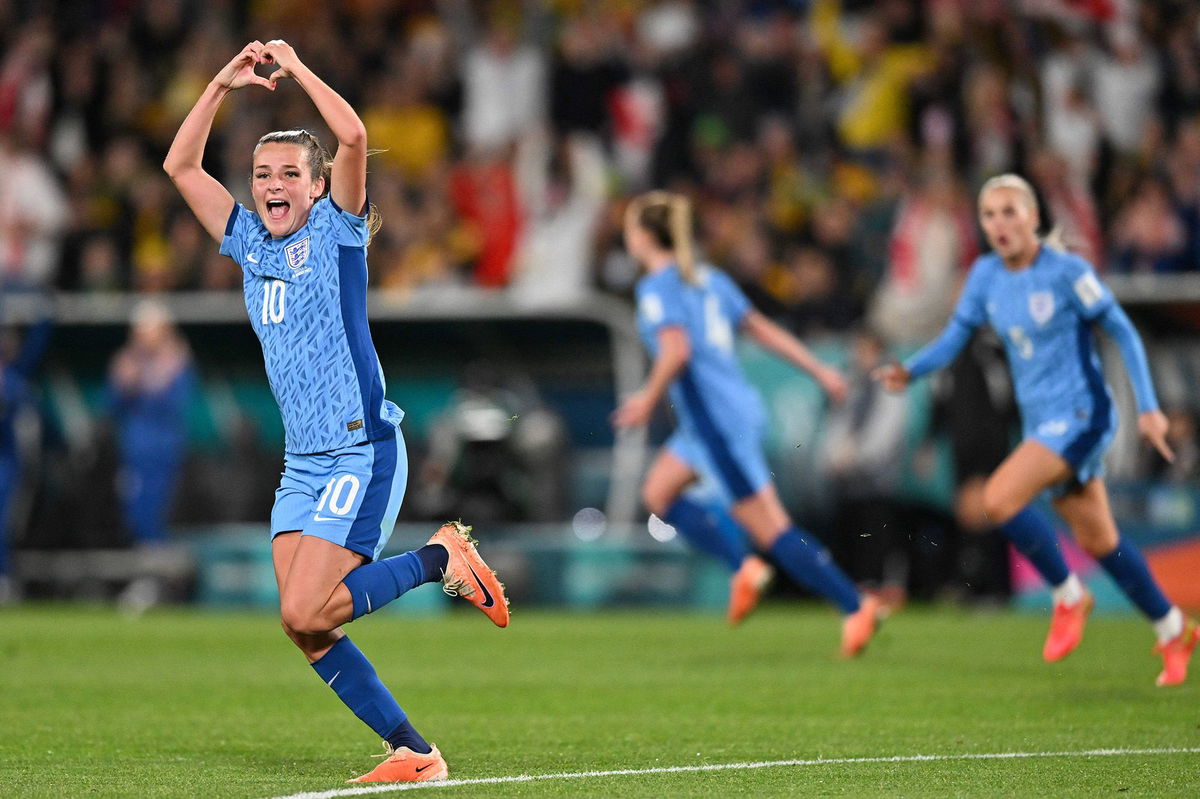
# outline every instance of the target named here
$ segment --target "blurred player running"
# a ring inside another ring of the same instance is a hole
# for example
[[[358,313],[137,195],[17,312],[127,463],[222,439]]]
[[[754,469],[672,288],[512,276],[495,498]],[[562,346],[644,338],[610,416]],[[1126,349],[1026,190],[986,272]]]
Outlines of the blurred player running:
[[[1041,492],[1049,490],[1055,510],[1066,520],[1079,544],[1101,564],[1131,601],[1152,621],[1164,667],[1157,680],[1159,686],[1182,683],[1199,634],[1196,625],[1164,597],[1134,543],[1119,537],[1102,477],[1102,458],[1116,431],[1117,415],[1093,341],[1092,327],[1097,324],[1116,342],[1131,377],[1139,411],[1138,429],[1169,461],[1173,456],[1165,439],[1167,420],[1159,409],[1142,343],[1131,322],[1086,261],[1038,239],[1039,212],[1033,188],[1021,177],[1007,173],[986,181],[979,195],[979,218],[993,252],[980,257],[973,265],[951,321],[939,338],[902,365],[883,366],[877,374],[887,388],[900,391],[911,381],[949,364],[978,327],[988,322],[1004,340],[1023,425],[1023,441],[991,475],[984,490],[985,512],[1051,585],[1055,609],[1042,656],[1050,662],[1065,658],[1080,642],[1093,597],[1066,565],[1050,523],[1030,505]]]
[[[735,621],[751,610],[769,573],[763,560],[747,553],[745,542],[721,530],[717,519],[682,491],[702,475],[722,490],[732,516],[793,580],[834,603],[844,614],[841,648],[843,656],[859,655],[874,634],[880,607],[875,597],[864,597],[831,559],[827,549],[795,526],[778,497],[761,445],[767,416],[760,397],[745,378],[734,352],[735,332],[742,331],[770,351],[809,373],[829,396],[840,401],[847,389],[841,374],[817,360],[797,339],[757,311],[725,273],[693,263],[690,205],[684,196],[654,191],[635,199],[627,209],[624,230],[627,250],[647,272],[636,285],[639,332],[654,361],[646,384],[615,411],[614,422],[619,428],[646,425],[659,401],[668,391],[680,424],[650,469],[643,486],[643,500],[648,510],[673,526],[694,546],[720,556],[737,569],[732,584],[730,617]]]
[[[301,62],[290,45],[277,41],[250,43],[214,77],[178,131],[163,166],[202,225],[243,268],[245,299],[251,323],[261,342],[268,377],[283,418],[286,441],[285,467],[271,517],[272,548],[284,630],[338,697],[385,741],[387,759],[357,781],[420,781],[446,778],[448,768],[438,749],[425,741],[340,626],[380,608],[416,585],[441,580],[447,593],[467,598],[501,628],[509,622],[503,588],[479,556],[465,526],[454,522],[442,526],[422,549],[377,561],[393,529],[407,480],[407,457],[399,426],[403,412],[384,398],[383,376],[368,328],[366,311],[367,247],[372,229],[366,190],[367,145],[364,127],[353,109]],[[273,91],[282,78],[291,78],[307,93],[338,142],[332,164],[312,133],[297,130],[269,133],[255,146],[251,182],[254,210],[243,207],[201,165],[205,144],[219,104],[229,92],[250,85]],[[257,64],[278,65],[268,79],[254,72]]]

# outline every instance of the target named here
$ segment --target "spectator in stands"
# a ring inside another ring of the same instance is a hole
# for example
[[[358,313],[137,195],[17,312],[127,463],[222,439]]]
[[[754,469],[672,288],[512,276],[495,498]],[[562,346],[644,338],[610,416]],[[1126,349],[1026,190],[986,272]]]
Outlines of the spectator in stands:
[[[891,345],[915,343],[933,336],[949,317],[957,287],[978,250],[970,204],[953,174],[940,165],[929,168],[902,201],[894,223],[887,261],[887,271],[874,298],[870,314],[871,324]]]
[[[1200,260],[1189,248],[1189,227],[1183,214],[1177,206],[1165,181],[1155,176],[1147,176],[1139,183],[1131,200],[1116,219],[1113,232],[1113,268],[1121,273],[1166,273],[1194,269]]]
[[[520,19],[514,6],[495,4],[489,14],[483,40],[469,48],[463,63],[464,89],[463,134],[469,151],[499,152],[505,150],[531,129],[535,129],[545,120],[547,79],[544,57],[538,49],[520,40]]]
[[[863,328],[852,335],[848,393],[846,401],[831,410],[822,447],[822,461],[832,479],[836,496],[836,534],[833,548],[836,556],[858,583],[878,592],[885,605],[892,608],[903,602],[906,595],[907,558],[895,498],[902,470],[908,409],[907,396],[886,393],[870,374],[883,363],[884,347],[881,337]]]
[[[50,337],[52,323],[48,314],[27,330],[20,343],[14,330],[0,330],[0,605],[19,599],[19,589],[10,576],[10,550],[16,526],[13,500],[24,485],[22,474],[22,433],[28,433],[30,428],[26,423],[32,410],[34,390],[32,379]]]
[[[67,203],[58,182],[44,158],[24,144],[17,136],[0,130],[0,254],[0,287],[17,288],[32,288],[49,286],[55,277],[61,245],[60,233],[67,224]]]
[[[115,354],[110,367],[109,384],[119,452],[118,492],[126,525],[136,544],[150,546],[165,544],[167,538],[166,526],[178,478],[186,452],[187,434],[186,412],[194,381],[190,352],[165,306],[153,301],[142,301],[132,313],[129,341]]]

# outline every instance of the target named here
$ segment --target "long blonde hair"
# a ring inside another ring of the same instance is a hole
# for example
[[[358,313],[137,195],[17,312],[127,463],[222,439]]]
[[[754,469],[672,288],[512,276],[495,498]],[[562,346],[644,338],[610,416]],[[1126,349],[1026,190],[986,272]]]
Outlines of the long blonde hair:
[[[1015,190],[1022,198],[1040,221],[1040,208],[1034,188],[1026,179],[1015,173],[1004,173],[993,177],[984,182],[979,193],[980,200],[988,192],[994,189],[1005,188]],[[1061,225],[1055,224],[1051,229],[1041,240],[1043,244],[1053,249],[1065,252],[1068,248]]]
[[[660,247],[672,251],[684,282],[694,285],[698,283],[692,233],[692,212],[690,200],[683,195],[660,190],[647,193],[633,199],[627,209],[627,217],[650,234]]]

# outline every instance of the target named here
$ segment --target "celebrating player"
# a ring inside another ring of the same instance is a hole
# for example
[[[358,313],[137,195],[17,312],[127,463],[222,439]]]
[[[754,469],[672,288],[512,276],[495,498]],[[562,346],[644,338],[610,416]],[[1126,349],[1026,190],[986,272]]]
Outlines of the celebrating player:
[[[797,339],[756,311],[732,281],[720,271],[693,263],[690,205],[683,196],[656,191],[635,199],[626,211],[624,234],[627,250],[647,270],[636,286],[640,335],[654,360],[647,383],[616,410],[613,422],[620,427],[644,426],[668,389],[680,425],[650,468],[642,489],[647,509],[673,526],[699,549],[724,555],[731,565],[742,563],[733,577],[730,617],[736,621],[755,605],[766,577],[766,564],[723,533],[715,519],[682,491],[703,474],[723,492],[733,517],[791,578],[836,604],[844,614],[841,654],[854,657],[863,650],[876,630],[879,603],[874,597],[861,597],[853,584],[832,561],[826,549],[794,525],[779,499],[761,446],[766,417],[761,399],[744,377],[734,350],[735,331],[743,331],[769,350],[809,373],[830,397],[841,400],[847,388],[841,375],[815,358]]]
[[[399,424],[404,413],[385,398],[382,372],[368,328],[366,311],[367,245],[372,231],[366,189],[367,144],[364,126],[350,105],[306,67],[287,43],[251,42],[213,78],[177,133],[163,166],[202,225],[243,268],[245,299],[251,323],[261,342],[268,377],[283,418],[286,438],[285,468],[271,515],[272,552],[284,630],[340,699],[384,740],[389,757],[357,781],[420,781],[446,778],[448,768],[438,749],[425,741],[340,626],[373,611],[420,584],[441,580],[447,593],[467,598],[501,628],[508,624],[507,602],[501,584],[485,565],[462,523],[446,523],[421,549],[383,560],[378,559],[392,531],[407,480],[407,458]],[[300,129],[263,135],[254,151],[250,185],[255,208],[242,207],[200,164],[217,107],[229,92],[251,85],[274,91],[282,78],[291,78],[307,93],[338,142],[332,163],[313,135]],[[255,73],[258,64],[278,66],[268,78]]]
[[[1136,545],[1118,535],[1102,476],[1102,458],[1116,431],[1117,415],[1091,335],[1096,323],[1118,344],[1133,384],[1139,412],[1138,429],[1168,461],[1174,457],[1166,441],[1167,421],[1158,406],[1144,350],[1132,323],[1084,259],[1049,246],[1038,238],[1039,211],[1033,189],[1022,177],[1008,173],[986,181],[979,195],[979,219],[993,251],[974,262],[953,316],[941,336],[902,365],[890,364],[877,371],[886,388],[899,392],[912,380],[949,364],[978,327],[988,322],[1003,338],[1023,423],[1023,440],[989,478],[984,490],[985,511],[1052,587],[1055,608],[1043,655],[1048,662],[1063,659],[1079,644],[1094,599],[1065,563],[1050,523],[1030,505],[1038,495],[1049,488],[1053,504],[1083,548],[1098,560],[1130,600],[1152,621],[1164,667],[1157,679],[1158,686],[1182,683],[1200,631],[1163,596]]]

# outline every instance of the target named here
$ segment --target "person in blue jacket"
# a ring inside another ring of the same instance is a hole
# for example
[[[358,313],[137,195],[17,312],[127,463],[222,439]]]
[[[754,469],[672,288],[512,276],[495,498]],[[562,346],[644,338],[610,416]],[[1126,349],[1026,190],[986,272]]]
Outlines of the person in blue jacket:
[[[744,539],[683,491],[702,476],[721,491],[730,515],[790,578],[836,605],[844,613],[841,652],[846,658],[861,653],[876,631],[880,605],[874,596],[862,596],[820,543],[794,524],[780,500],[762,446],[767,416],[761,397],[745,377],[735,351],[735,334],[745,333],[768,350],[810,374],[828,395],[838,401],[846,394],[846,382],[836,370],[822,363],[796,338],[755,309],[734,282],[721,271],[695,262],[692,252],[690,203],[683,196],[659,191],[636,198],[627,209],[624,234],[627,250],[645,270],[636,287],[638,329],[653,362],[646,384],[617,408],[613,423],[622,428],[646,425],[662,398],[668,394],[679,425],[650,468],[643,485],[643,501],[650,512],[672,526],[695,547],[723,557],[735,571],[731,593],[731,620],[752,608],[765,579],[763,562],[749,551]]]
[[[17,426],[22,414],[33,405],[33,376],[49,341],[53,325],[50,316],[46,315],[28,328],[19,343],[15,331],[5,331],[0,339],[0,604],[18,598],[17,588],[10,575],[11,520],[12,502],[21,481],[22,468]]]
[[[144,301],[135,308],[132,318],[129,341],[114,355],[109,374],[109,388],[116,431],[120,466],[117,477],[119,498],[126,527],[138,546],[158,546],[167,542],[166,526],[187,446],[186,410],[195,381],[191,355],[165,307],[157,302]]]
[[[1166,440],[1168,423],[1157,402],[1144,349],[1132,323],[1087,261],[1038,236],[1039,210],[1033,187],[1017,174],[1005,174],[988,179],[979,193],[979,218],[992,251],[974,262],[950,322],[939,337],[902,365],[893,363],[878,369],[877,376],[889,390],[900,391],[911,381],[949,364],[978,327],[989,323],[1004,342],[1022,422],[1022,442],[989,477],[983,493],[986,513],[1051,586],[1055,609],[1042,657],[1051,662],[1064,658],[1079,645],[1093,598],[1063,560],[1053,527],[1031,504],[1046,491],[1082,548],[1096,558],[1130,600],[1153,624],[1164,666],[1156,681],[1159,686],[1182,683],[1200,630],[1165,598],[1136,546],[1118,533],[1110,508],[1101,463],[1117,428],[1117,410],[1104,378],[1092,333],[1097,325],[1117,343],[1137,396],[1139,432],[1168,460],[1174,457]]]

